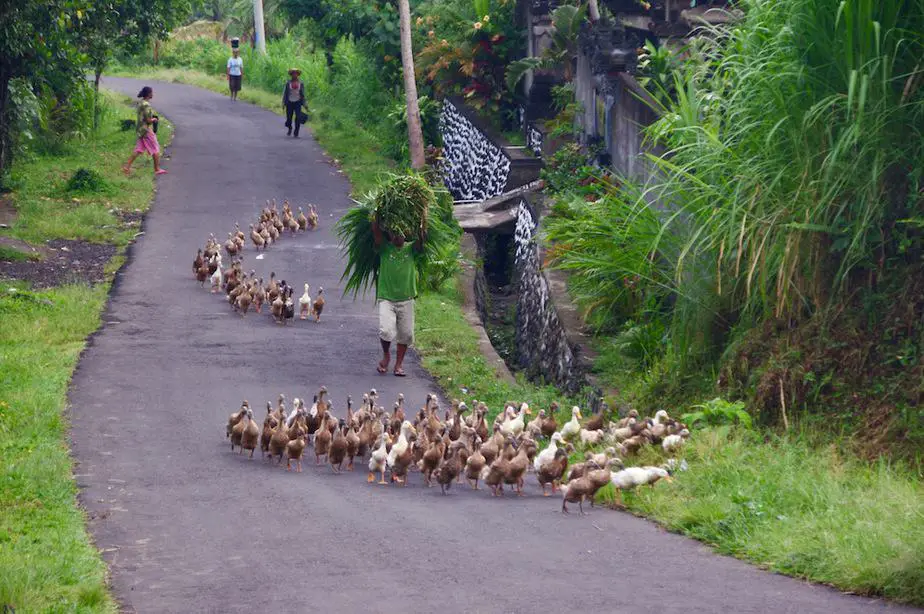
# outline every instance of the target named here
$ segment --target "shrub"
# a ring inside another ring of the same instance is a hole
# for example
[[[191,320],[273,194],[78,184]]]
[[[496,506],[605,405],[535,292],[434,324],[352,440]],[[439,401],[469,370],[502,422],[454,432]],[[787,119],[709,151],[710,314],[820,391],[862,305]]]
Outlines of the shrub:
[[[80,168],[67,180],[66,189],[69,192],[101,192],[106,190],[109,186],[100,174],[92,169]]]
[[[685,414],[680,418],[691,426],[696,426],[702,423],[709,426],[717,426],[729,424],[737,424],[749,429],[752,425],[752,419],[745,409],[745,404],[741,401],[729,402],[720,398],[715,398],[705,403],[693,406],[697,411]]]

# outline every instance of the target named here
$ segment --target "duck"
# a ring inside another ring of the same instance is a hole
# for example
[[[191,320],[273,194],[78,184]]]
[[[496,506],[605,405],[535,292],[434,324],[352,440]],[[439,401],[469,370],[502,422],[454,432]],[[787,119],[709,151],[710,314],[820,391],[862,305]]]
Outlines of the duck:
[[[300,319],[304,320],[308,319],[312,304],[312,300],[309,292],[310,288],[309,283],[304,283],[304,293],[299,297],[300,315]]]
[[[442,461],[437,471],[437,481],[440,485],[442,494],[446,495],[451,488],[453,482],[461,473],[463,467],[462,454],[465,447],[465,443],[457,439],[449,444],[448,457]]]
[[[527,440],[521,441],[517,443],[514,439],[514,444],[518,452],[507,464],[503,479],[505,483],[514,486],[515,493],[519,496],[523,496],[522,489],[524,482],[524,477],[529,467],[529,462]]]
[[[276,296],[275,300],[271,304],[271,313],[276,323],[278,324],[284,321],[285,309],[285,303],[281,294]]]
[[[597,431],[603,429],[605,425],[605,421],[602,413],[591,416],[586,422],[583,427],[585,430],[592,431]]]
[[[396,463],[398,458],[407,452],[410,448],[410,443],[415,435],[415,430],[413,426],[409,421],[405,420],[401,426],[399,435],[397,441],[392,445],[391,450],[387,458],[387,466],[390,470]]]
[[[636,490],[639,486],[646,485],[653,485],[661,479],[668,481],[672,479],[667,470],[661,467],[643,466],[645,467],[631,467],[612,472],[610,475],[610,481],[613,485],[618,497],[621,499],[621,492],[627,490]],[[616,503],[622,506],[621,500]]]
[[[671,454],[680,450],[686,442],[686,440],[690,435],[689,430],[684,429],[678,434],[667,435],[662,442],[662,447],[665,453]]]
[[[242,291],[237,297],[236,306],[240,313],[241,317],[245,317],[248,310],[252,302],[252,296],[248,288],[244,286]]]
[[[607,432],[606,439],[609,441],[618,443],[627,439],[633,435],[633,428],[636,424],[636,419],[631,417],[620,421],[624,426],[620,426],[610,425],[606,432]]]
[[[223,279],[223,273],[222,269],[220,265],[220,257],[219,259],[219,265],[216,269],[214,273],[211,274],[210,279],[211,285],[210,292],[214,294],[218,292],[221,288]]]
[[[492,496],[503,496],[503,484],[509,461],[505,453],[502,451],[497,454],[497,458],[491,464],[484,467],[480,476],[482,481],[492,489]],[[507,441],[505,448],[508,446],[512,447],[512,439]]]
[[[567,502],[578,502],[581,515],[585,515],[583,508],[583,502],[589,498],[593,508],[594,503],[594,497],[597,492],[610,481],[611,472],[606,468],[599,468],[594,465],[594,468],[587,470],[583,476],[574,480],[570,481],[562,487],[562,513],[569,513],[566,506]]]
[[[242,419],[236,423],[232,429],[230,437],[231,449],[233,453],[235,446],[241,447],[243,432],[246,426],[246,420]]]
[[[543,496],[550,496],[545,487],[551,485],[553,494],[555,492],[557,483],[559,483],[568,467],[568,454],[564,448],[557,448],[555,452],[554,456],[551,460],[540,465],[536,472],[537,479],[542,488]]]
[[[255,225],[251,224],[250,227],[250,234],[251,240],[255,247],[257,251],[265,249],[266,245],[266,240],[260,232],[256,229]]]
[[[541,435],[546,438],[550,438],[558,429],[558,426],[554,416],[555,413],[558,409],[558,403],[553,402],[546,417],[540,422]]]
[[[537,455],[534,461],[534,469],[538,472],[541,466],[552,461],[557,453],[559,443],[562,442],[562,434],[559,432],[554,432],[551,437],[549,445]]]
[[[327,456],[333,439],[333,435],[330,431],[328,421],[330,418],[325,409],[319,409],[319,415],[321,415],[321,420],[315,435],[314,444],[316,459],[316,464],[321,465],[321,456]]]
[[[602,442],[606,433],[602,430],[588,430],[582,427],[578,435],[583,445],[596,445]]]
[[[260,439],[261,455],[265,458],[266,454],[269,450],[269,445],[273,434],[278,423],[273,413],[271,404],[267,401],[266,405],[267,413],[263,423]]]
[[[572,409],[572,419],[564,425],[561,430],[562,437],[567,440],[579,434],[581,428],[580,421],[582,417],[581,412],[579,407],[575,406]]]
[[[241,408],[238,411],[231,414],[228,420],[226,431],[226,438],[230,438],[232,430],[243,418],[247,414],[247,410],[250,408],[249,403],[246,399],[242,402]]]
[[[197,254],[192,265],[193,274],[195,278],[196,277],[200,268],[205,264],[205,260],[203,256],[203,251],[201,248],[197,250]]]
[[[428,487],[432,487],[432,474],[439,466],[445,452],[445,448],[442,439],[438,438],[431,443],[423,454],[420,464],[420,470],[424,477],[425,483]]]
[[[204,288],[205,281],[210,277],[210,271],[208,263],[203,263],[198,269],[196,273],[196,279],[200,286]]]
[[[228,256],[232,258],[238,254],[240,250],[239,246],[237,242],[229,231],[227,240],[224,244],[224,248],[228,255]]]
[[[287,471],[291,470],[291,462],[294,460],[296,464],[296,473],[302,472],[301,461],[307,442],[307,434],[297,423],[289,432],[290,438],[286,445],[287,464],[286,469]]]
[[[253,418],[253,412],[249,407],[246,414],[241,422],[244,426],[241,432],[240,449],[242,455],[244,450],[250,450],[249,458],[252,460],[255,448],[258,444],[259,436],[259,430]]]
[[[546,417],[546,412],[544,409],[540,409],[536,418],[528,422],[526,426],[526,432],[535,439],[537,439],[542,436],[542,422]]]
[[[499,455],[501,450],[500,444],[495,436],[500,435],[500,425],[495,425],[494,430],[494,435],[486,440],[481,447],[481,452],[485,459],[487,465],[490,466],[496,459]],[[503,439],[501,435],[501,443]]]
[[[298,214],[296,218],[298,225],[300,230],[305,231],[308,225],[308,220],[303,211],[302,207],[298,207]]]
[[[295,311],[294,302],[292,298],[293,292],[293,288],[288,287],[284,297],[283,320],[284,325],[290,320],[294,319]]]
[[[657,410],[653,419],[654,424],[666,424],[671,420],[666,410]]]
[[[276,417],[277,425],[271,438],[269,444],[269,453],[271,459],[278,456],[277,464],[281,464],[282,456],[286,451],[289,440],[288,429],[285,428],[284,419],[284,413],[282,417]]]
[[[347,469],[349,471],[354,471],[354,460],[360,449],[360,441],[359,429],[362,427],[355,424],[353,424],[348,426],[348,430],[346,436],[346,441],[347,445],[346,454],[348,460]]]
[[[367,482],[371,483],[374,481],[376,473],[381,473],[381,478],[379,484],[383,485],[387,484],[384,478],[388,454],[388,447],[391,443],[389,434],[383,431],[376,443],[376,447],[372,451],[368,465],[369,471]]]
[[[592,453],[589,460],[601,467],[604,466],[613,459],[618,459],[615,447],[608,447],[603,452],[597,453]]]
[[[473,445],[473,449],[466,460],[464,473],[466,478],[473,490],[479,490],[478,483],[482,471],[486,464],[486,460],[481,452],[482,440],[476,435]]]
[[[617,421],[614,425],[618,428],[623,428],[629,425],[631,419],[637,421],[640,417],[639,413],[636,409],[631,409],[626,416]]]
[[[523,431],[525,427],[525,416],[532,413],[527,403],[523,402],[520,406],[519,410],[513,419],[505,421],[501,423],[501,431],[504,435],[512,437],[518,437]]]
[[[342,426],[336,426],[328,453],[328,461],[334,473],[341,473],[342,469],[342,465],[347,453],[347,440],[344,435]]]
[[[319,224],[319,215],[314,204],[309,205],[308,222],[308,228],[312,230],[316,229]]]
[[[325,300],[323,296],[324,291],[323,287],[318,287],[318,293],[313,303],[312,308],[312,313],[314,316],[316,323],[319,323],[321,315],[325,305]]]

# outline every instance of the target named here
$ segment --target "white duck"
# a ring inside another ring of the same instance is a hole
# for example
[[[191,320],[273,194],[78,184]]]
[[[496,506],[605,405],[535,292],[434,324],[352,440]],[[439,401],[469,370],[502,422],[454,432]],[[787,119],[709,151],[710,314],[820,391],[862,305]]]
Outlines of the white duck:
[[[661,479],[670,480],[669,474],[667,470],[660,467],[646,466],[644,467],[631,467],[614,472],[611,472],[611,482],[616,489],[621,490],[631,490],[643,485],[652,485]]]
[[[562,440],[562,435],[560,432],[556,432],[551,436],[550,445],[536,455],[533,465],[534,470],[538,471],[541,466],[553,460],[558,449],[558,445]]]
[[[312,306],[312,300],[309,292],[310,288],[309,283],[304,283],[304,293],[299,297],[300,319],[304,320],[308,319]]]
[[[579,407],[575,406],[572,409],[572,419],[562,427],[561,432],[563,438],[568,439],[576,435],[578,435],[581,429],[580,421],[582,418],[581,412]]]
[[[657,411],[654,417],[654,423],[659,425],[663,424],[667,424],[669,422],[670,418],[667,412],[664,409]]]
[[[598,444],[603,440],[606,433],[604,430],[589,431],[585,429],[581,428],[579,434],[582,444],[587,445],[594,445]]]
[[[397,458],[406,452],[410,444],[409,439],[414,429],[413,425],[409,421],[405,420],[402,424],[398,440],[393,444],[386,460],[386,465],[389,469],[393,467]]]
[[[688,429],[683,429],[679,433],[666,436],[662,442],[662,448],[667,453],[672,453],[677,451],[682,448],[690,434]]]
[[[388,455],[387,446],[390,442],[390,438],[388,434],[383,432],[377,443],[377,447],[372,451],[368,465],[369,471],[367,482],[372,483],[375,478],[375,473],[381,473],[379,484],[388,484],[384,479],[384,474],[386,467],[386,463]]]
[[[509,437],[518,437],[523,431],[525,427],[525,415],[530,415],[531,411],[527,403],[523,402],[521,405],[519,410],[513,419],[504,421],[501,425],[501,433]]]
[[[214,273],[212,274],[210,279],[211,283],[211,292],[214,293],[218,292],[221,287],[223,279],[223,273],[222,262],[220,254],[216,254],[214,258],[217,262],[217,267]]]

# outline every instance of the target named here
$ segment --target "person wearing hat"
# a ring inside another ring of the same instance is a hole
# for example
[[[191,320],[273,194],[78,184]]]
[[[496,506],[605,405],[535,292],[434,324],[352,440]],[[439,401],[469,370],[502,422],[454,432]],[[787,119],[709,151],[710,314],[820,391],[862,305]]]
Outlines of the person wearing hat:
[[[286,112],[286,120],[285,125],[288,129],[288,135],[293,135],[293,124],[294,126],[294,137],[298,139],[302,115],[301,108],[305,101],[305,96],[304,83],[300,81],[300,69],[292,68],[288,71],[290,76],[290,80],[286,82],[283,93],[282,102]]]
[[[227,76],[229,85],[231,100],[236,100],[239,92],[241,88],[241,84],[243,75],[243,62],[240,56],[240,50],[236,47],[232,47],[232,57],[227,60]]]

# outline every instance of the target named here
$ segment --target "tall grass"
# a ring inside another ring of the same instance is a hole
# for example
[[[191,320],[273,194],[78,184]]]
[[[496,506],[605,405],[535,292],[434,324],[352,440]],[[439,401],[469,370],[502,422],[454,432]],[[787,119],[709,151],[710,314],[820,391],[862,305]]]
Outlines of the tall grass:
[[[615,318],[661,317],[669,322],[673,343],[689,355],[720,349],[730,327],[769,318],[801,318],[837,307],[856,289],[873,287],[897,267],[919,259],[924,251],[920,229],[924,215],[921,191],[924,164],[924,0],[773,0],[744,0],[744,21],[701,41],[676,85],[677,99],[648,130],[649,138],[668,150],[665,156],[650,156],[656,172],[648,185],[630,185],[611,193],[604,204],[580,209],[547,224],[550,239],[576,248],[555,251],[557,264],[574,272],[578,296],[588,306],[602,305]],[[637,276],[640,284],[631,290],[648,298],[627,306],[620,280]],[[638,213],[646,200],[659,203],[657,216]],[[670,296],[670,312],[650,311],[652,301],[662,307],[664,295]]]

